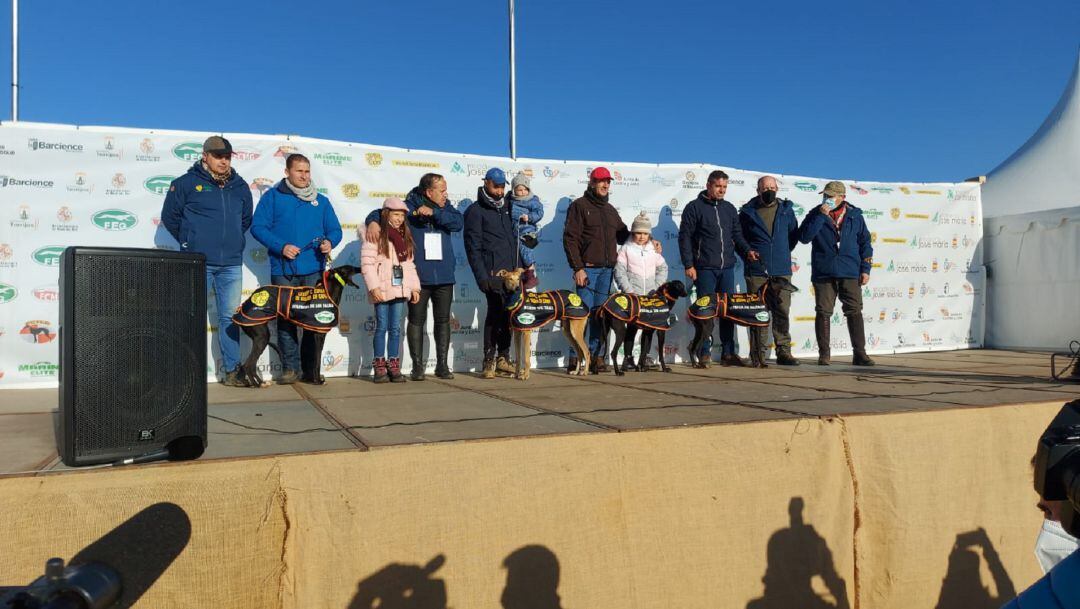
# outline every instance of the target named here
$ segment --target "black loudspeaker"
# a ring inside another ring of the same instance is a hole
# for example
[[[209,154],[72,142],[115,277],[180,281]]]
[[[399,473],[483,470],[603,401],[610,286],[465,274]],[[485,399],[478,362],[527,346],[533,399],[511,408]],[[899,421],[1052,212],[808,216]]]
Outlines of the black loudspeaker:
[[[65,465],[73,466],[112,462],[169,449],[178,440],[190,447],[195,437],[206,447],[207,427],[206,298],[205,259],[203,255],[152,249],[110,248],[71,246],[62,253],[60,271],[60,340],[58,450]]]

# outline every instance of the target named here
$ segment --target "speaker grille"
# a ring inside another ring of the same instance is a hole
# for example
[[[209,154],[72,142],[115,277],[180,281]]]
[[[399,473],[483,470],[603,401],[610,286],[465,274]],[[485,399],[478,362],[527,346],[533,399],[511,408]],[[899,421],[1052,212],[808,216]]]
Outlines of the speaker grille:
[[[67,327],[62,330],[63,351],[68,357],[61,378],[70,384],[70,402],[66,421],[70,426],[69,450],[81,464],[153,452],[177,437],[192,435],[206,437],[206,306],[205,267],[200,260],[161,254],[155,250],[93,252],[91,247],[86,254],[76,250],[73,261],[63,269],[71,275],[61,282]]]

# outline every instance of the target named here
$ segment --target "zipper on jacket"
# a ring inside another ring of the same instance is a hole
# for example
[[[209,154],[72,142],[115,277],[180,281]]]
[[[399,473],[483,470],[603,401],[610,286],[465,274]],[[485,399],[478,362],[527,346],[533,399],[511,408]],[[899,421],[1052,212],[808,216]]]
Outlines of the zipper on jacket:
[[[714,207],[714,211],[716,218],[717,225],[720,231],[721,262],[720,269],[726,268],[724,266],[724,232],[722,226],[720,223],[718,208],[719,210],[720,201],[718,201]]]
[[[227,219],[225,196],[224,186],[220,186],[219,189],[221,194],[222,220],[222,237],[219,249],[219,262],[224,262],[224,244],[226,239],[227,231],[226,223]]]

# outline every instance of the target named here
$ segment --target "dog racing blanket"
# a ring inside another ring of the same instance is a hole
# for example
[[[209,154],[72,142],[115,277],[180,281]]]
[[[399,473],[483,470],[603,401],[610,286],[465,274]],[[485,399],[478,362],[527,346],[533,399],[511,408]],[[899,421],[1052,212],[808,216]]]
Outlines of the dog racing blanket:
[[[721,317],[739,325],[751,327],[765,327],[769,325],[771,318],[765,299],[764,289],[758,293],[751,293],[713,294],[700,297],[691,304],[688,309],[688,315],[696,319],[705,320]]]
[[[279,316],[307,330],[321,333],[325,333],[338,324],[337,307],[321,284],[314,287],[304,286],[300,287],[268,285],[258,289],[238,307],[232,319],[233,323],[243,326],[251,326],[263,324]]]
[[[670,321],[671,303],[664,298],[654,293],[647,295],[642,295],[618,293],[609,297],[602,307],[608,314],[619,320],[658,330],[665,331],[670,328]]]
[[[589,317],[589,310],[577,294],[568,290],[555,290],[542,292],[518,292],[512,297],[506,308],[510,311],[511,325],[514,330],[529,330],[543,327],[557,319],[581,319]]]

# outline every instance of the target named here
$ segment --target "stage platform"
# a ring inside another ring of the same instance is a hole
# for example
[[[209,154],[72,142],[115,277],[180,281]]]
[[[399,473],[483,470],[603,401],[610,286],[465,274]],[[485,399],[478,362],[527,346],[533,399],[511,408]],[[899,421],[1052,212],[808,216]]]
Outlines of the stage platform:
[[[987,350],[933,352],[875,357],[879,365],[870,369],[850,366],[846,357],[825,368],[807,359],[799,367],[770,366],[767,370],[720,367],[700,371],[675,363],[671,373],[652,372],[571,377],[559,370],[537,370],[527,383],[505,378],[486,380],[465,372],[450,382],[429,377],[426,381],[376,385],[363,378],[332,378],[322,387],[300,384],[255,390],[209,386],[210,444],[202,460],[353,449],[361,451],[396,445],[561,434],[600,434],[636,430],[802,418],[811,418],[1064,401],[1080,397],[1080,386],[1050,380],[1049,353]],[[66,470],[57,457],[53,432],[58,397],[56,389],[0,391],[0,475]]]

